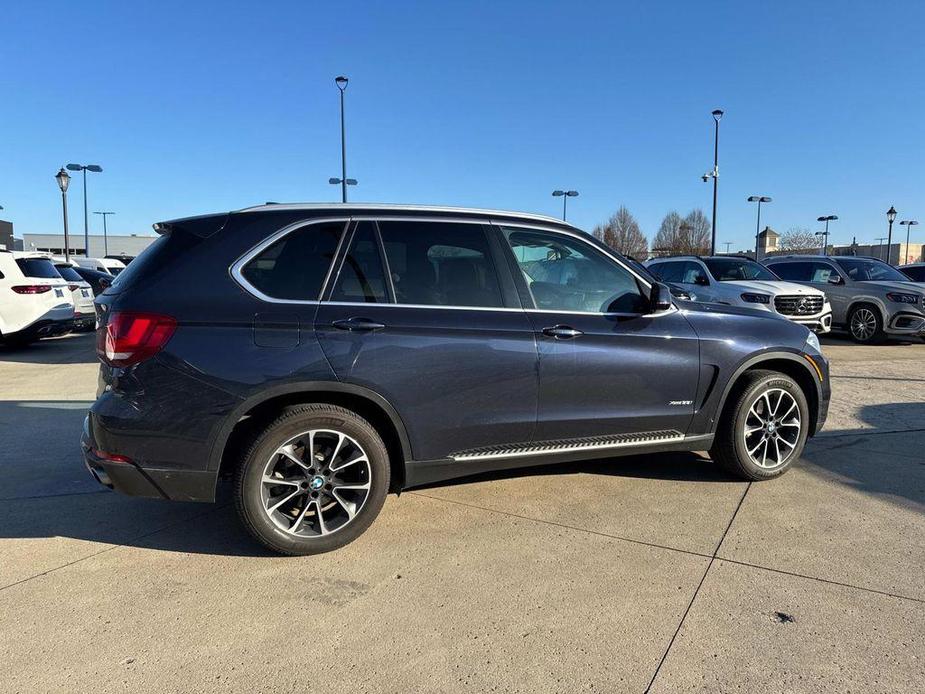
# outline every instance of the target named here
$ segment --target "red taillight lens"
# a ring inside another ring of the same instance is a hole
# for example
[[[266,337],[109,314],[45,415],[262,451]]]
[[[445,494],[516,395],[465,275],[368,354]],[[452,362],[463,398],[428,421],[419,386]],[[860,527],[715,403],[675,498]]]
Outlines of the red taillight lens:
[[[156,314],[124,312],[113,312],[106,325],[97,329],[97,354],[104,363],[117,367],[124,367],[136,364],[156,354],[170,339],[176,328],[176,320],[172,317]]]
[[[19,294],[41,294],[49,291],[53,288],[49,285],[22,285],[18,286],[13,286],[12,290]]]

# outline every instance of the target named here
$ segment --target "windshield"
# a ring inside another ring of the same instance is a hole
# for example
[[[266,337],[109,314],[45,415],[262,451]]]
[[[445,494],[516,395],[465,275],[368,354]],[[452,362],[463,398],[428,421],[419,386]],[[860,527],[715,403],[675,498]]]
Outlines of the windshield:
[[[55,268],[62,278],[69,281],[83,281],[82,277],[78,273],[72,266],[66,265],[56,265]]]
[[[777,281],[781,279],[765,267],[752,260],[740,258],[713,258],[704,260],[710,272],[717,281],[731,281],[754,280]]]
[[[873,259],[858,258],[842,259],[835,260],[851,280],[858,281],[897,281],[908,282],[909,278],[899,271],[882,261]]]
[[[34,278],[57,279],[62,279],[52,262],[46,258],[16,258],[16,262],[25,277]]]

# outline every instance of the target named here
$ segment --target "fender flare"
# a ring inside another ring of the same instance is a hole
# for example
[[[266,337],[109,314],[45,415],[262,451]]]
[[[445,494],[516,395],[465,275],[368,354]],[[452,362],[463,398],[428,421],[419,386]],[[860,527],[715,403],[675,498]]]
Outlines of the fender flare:
[[[853,297],[848,305],[845,314],[845,324],[849,326],[849,317],[857,305],[864,304],[868,304],[876,307],[881,318],[883,329],[888,328],[888,319],[889,313],[882,301],[875,297],[867,295],[863,295]]]
[[[404,461],[412,459],[410,440],[401,417],[393,406],[380,394],[368,388],[354,384],[329,381],[305,381],[282,384],[265,389],[252,396],[241,401],[227,416],[221,427],[213,439],[209,455],[208,470],[218,471],[225,447],[234,428],[245,414],[262,404],[278,397],[295,394],[330,393],[346,394],[366,399],[381,408],[386,414],[398,433]]]
[[[715,410],[716,414],[710,428],[710,433],[715,433],[720,421],[720,416],[723,412],[729,395],[738,380],[744,372],[765,362],[779,360],[786,360],[800,365],[810,377],[816,388],[816,410],[823,401],[822,385],[812,367],[800,353],[775,351],[769,351],[750,357],[740,364],[727,380],[722,392],[718,405]],[[812,428],[816,428],[817,424],[813,421]]]

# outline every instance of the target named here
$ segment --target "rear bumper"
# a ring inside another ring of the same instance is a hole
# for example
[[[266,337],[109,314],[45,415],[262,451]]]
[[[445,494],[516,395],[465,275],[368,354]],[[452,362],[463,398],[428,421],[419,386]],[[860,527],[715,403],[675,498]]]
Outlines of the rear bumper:
[[[96,446],[91,434],[91,414],[86,417],[80,443],[86,469],[97,482],[124,495],[184,501],[211,502],[215,499],[216,472],[146,468],[132,461],[124,460],[114,460],[109,453],[100,451]]]
[[[63,335],[72,331],[74,327],[74,322],[72,318],[62,320],[42,319],[37,321],[18,331],[4,334],[4,339],[13,340],[33,340],[48,337],[53,337]]]
[[[96,321],[95,313],[75,313],[73,321],[73,330],[78,331],[86,331],[95,329]]]

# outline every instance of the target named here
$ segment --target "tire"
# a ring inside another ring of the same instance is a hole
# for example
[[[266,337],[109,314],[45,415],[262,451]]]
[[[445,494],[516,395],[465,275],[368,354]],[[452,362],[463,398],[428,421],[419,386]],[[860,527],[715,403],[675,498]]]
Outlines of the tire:
[[[851,309],[848,316],[848,331],[853,341],[860,344],[874,344],[880,342],[884,338],[883,327],[883,320],[877,307],[871,304],[859,304]]]
[[[258,541],[275,552],[287,555],[311,555],[335,550],[353,541],[368,528],[380,512],[389,488],[390,467],[386,448],[380,436],[367,421],[345,408],[324,404],[312,404],[289,408],[256,436],[237,470],[234,491],[236,506],[243,525]]]
[[[758,481],[781,476],[800,457],[808,435],[810,411],[804,392],[791,377],[778,372],[763,370],[746,372],[743,382],[731,395],[719,424],[711,453],[712,458],[729,472],[745,480]]]

